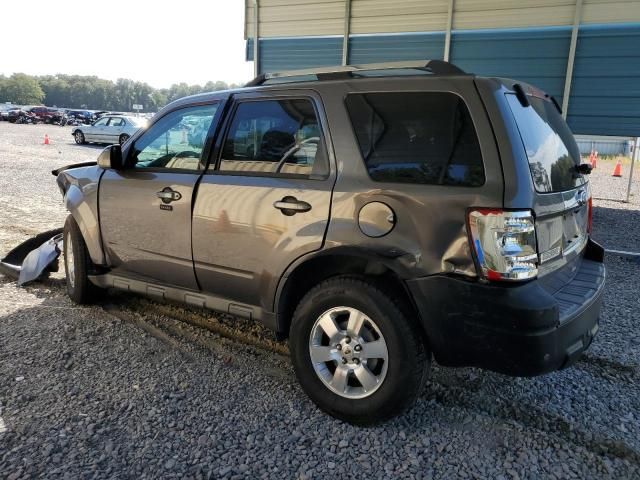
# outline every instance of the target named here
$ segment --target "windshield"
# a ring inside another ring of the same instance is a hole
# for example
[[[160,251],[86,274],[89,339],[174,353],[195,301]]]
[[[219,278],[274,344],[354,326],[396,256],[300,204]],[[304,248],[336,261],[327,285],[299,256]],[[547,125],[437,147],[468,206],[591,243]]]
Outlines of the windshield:
[[[578,173],[575,167],[580,164],[581,158],[576,142],[569,128],[553,103],[539,97],[527,96],[530,106],[523,107],[515,94],[507,94],[506,96],[517,125],[528,158],[531,174],[537,192],[556,192],[570,190],[585,183],[583,176]]]

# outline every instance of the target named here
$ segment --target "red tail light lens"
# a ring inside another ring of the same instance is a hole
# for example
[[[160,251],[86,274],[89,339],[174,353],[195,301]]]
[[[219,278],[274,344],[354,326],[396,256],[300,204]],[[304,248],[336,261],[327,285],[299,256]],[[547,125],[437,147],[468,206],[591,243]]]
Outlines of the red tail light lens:
[[[469,212],[468,221],[472,246],[484,277],[490,280],[509,280],[513,281],[530,279],[536,277],[538,272],[538,259],[534,219],[531,211],[506,211],[499,209],[474,209]]]
[[[591,235],[592,229],[592,220],[593,212],[592,199],[591,195],[588,199],[588,207],[587,228],[587,233]]]

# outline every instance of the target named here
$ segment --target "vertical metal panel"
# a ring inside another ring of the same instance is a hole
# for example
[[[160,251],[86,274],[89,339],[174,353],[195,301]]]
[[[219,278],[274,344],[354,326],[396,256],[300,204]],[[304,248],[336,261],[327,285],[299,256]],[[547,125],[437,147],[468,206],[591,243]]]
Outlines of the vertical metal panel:
[[[351,19],[351,0],[345,0],[345,6],[344,29],[343,38],[342,61],[342,65],[348,65],[349,49],[350,23]]]
[[[640,24],[633,25],[581,25],[577,43],[572,87],[568,113],[568,122],[575,134],[640,136],[640,49]]]
[[[541,88],[561,101],[564,83],[571,29],[567,27],[549,27],[540,29],[514,30],[454,31],[452,35],[451,61],[466,71],[487,76],[498,76],[522,80]]]
[[[350,63],[354,64],[423,59],[440,59],[443,55],[445,34],[441,32],[436,33],[413,33],[390,35],[352,35],[350,39]]]
[[[450,55],[451,34],[454,8],[455,4],[455,0],[449,0],[448,10],[447,17],[447,22],[445,34],[445,38],[444,53],[443,57],[444,61],[449,61]]]
[[[254,77],[258,75],[260,71],[259,60],[259,51],[260,45],[259,38],[259,32],[260,28],[259,23],[259,0],[253,0],[254,14],[254,43],[255,47],[253,52],[254,72]]]
[[[562,116],[566,119],[571,86],[572,81],[575,53],[580,22],[582,11],[583,0],[576,0],[574,19],[572,30],[565,80],[562,101]]]

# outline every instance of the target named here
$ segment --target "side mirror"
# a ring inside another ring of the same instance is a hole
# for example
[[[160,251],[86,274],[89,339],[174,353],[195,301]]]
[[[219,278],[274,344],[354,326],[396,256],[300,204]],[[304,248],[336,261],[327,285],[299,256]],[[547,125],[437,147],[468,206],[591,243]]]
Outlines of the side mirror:
[[[108,147],[103,150],[98,157],[97,162],[98,166],[102,168],[107,169],[122,170],[124,167],[124,163],[122,153],[121,146],[117,144]]]

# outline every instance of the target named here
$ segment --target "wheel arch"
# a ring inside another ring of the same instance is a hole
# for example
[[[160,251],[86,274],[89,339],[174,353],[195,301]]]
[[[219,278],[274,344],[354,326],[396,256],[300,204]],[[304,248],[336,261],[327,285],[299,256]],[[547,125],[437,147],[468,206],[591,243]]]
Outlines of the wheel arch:
[[[366,278],[390,293],[399,303],[399,307],[407,310],[412,315],[419,318],[419,311],[404,281],[410,274],[408,269],[398,257],[392,258],[370,249],[346,247],[338,247],[332,249],[324,250],[312,255],[306,256],[291,266],[283,276],[278,286],[274,305],[275,309],[275,324],[278,337],[284,339],[288,336],[294,311],[300,301],[309,290],[319,283],[333,277],[343,275],[352,275]]]

